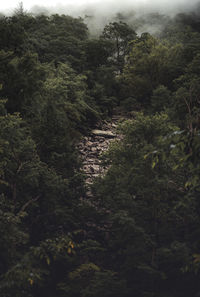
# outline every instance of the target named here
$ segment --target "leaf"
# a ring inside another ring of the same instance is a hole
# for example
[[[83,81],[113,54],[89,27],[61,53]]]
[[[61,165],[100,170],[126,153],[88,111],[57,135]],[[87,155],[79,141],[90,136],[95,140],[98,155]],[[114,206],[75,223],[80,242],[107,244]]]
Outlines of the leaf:
[[[10,185],[9,184],[9,183],[5,181],[0,179],[0,184],[2,184],[6,186]]]
[[[29,278],[28,280],[31,286],[32,286],[34,282],[33,279]]]
[[[72,241],[69,242],[69,247],[73,249],[74,247],[74,245]]]
[[[195,264],[200,263],[200,254],[195,254],[193,255],[194,259],[194,262]]]
[[[175,165],[172,169],[174,171],[175,171],[179,168],[179,164]]]
[[[191,181],[187,181],[185,184],[185,188],[186,188],[190,186],[191,186]]]
[[[154,169],[156,165],[156,162],[154,160],[152,164],[152,169]]]
[[[47,264],[50,265],[50,258],[48,256],[46,259]]]

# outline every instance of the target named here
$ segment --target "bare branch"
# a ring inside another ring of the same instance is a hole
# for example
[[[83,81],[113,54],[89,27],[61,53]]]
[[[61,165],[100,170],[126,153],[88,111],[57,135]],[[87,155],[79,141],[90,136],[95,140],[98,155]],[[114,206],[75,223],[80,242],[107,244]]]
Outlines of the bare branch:
[[[24,204],[19,212],[19,213],[24,212],[27,207],[31,204],[37,201],[40,197],[40,195],[39,195],[34,198],[30,200]]]

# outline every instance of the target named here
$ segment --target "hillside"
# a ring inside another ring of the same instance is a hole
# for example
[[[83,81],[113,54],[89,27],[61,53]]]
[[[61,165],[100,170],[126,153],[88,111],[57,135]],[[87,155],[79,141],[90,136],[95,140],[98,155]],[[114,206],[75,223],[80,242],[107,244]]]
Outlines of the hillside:
[[[132,14],[119,13],[105,25],[99,35],[89,30],[85,19],[56,14],[50,15],[25,13],[22,6],[12,16],[0,16],[0,296],[5,297],[194,297],[200,296],[200,244],[199,240],[200,228],[200,29],[198,11],[177,14],[170,18],[158,13],[140,16]]]

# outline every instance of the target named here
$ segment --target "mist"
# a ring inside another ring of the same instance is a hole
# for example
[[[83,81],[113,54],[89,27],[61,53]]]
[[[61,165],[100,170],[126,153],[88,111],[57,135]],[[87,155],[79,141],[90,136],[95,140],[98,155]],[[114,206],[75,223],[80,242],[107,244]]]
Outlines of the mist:
[[[94,0],[86,1],[88,0],[66,1],[59,1],[60,4],[48,5],[41,5],[42,1],[39,2],[40,4],[33,0],[34,1],[28,1],[28,9],[35,12],[38,9],[45,9],[53,13],[65,13],[72,14],[78,16],[90,11],[98,15],[107,16],[116,14],[118,12],[128,12],[133,11],[137,14],[144,14],[148,13],[157,12],[165,14],[172,16],[180,12],[185,12],[194,10],[196,6],[200,1],[198,0],[190,0],[192,1],[184,0],[147,0]],[[31,3],[36,4],[38,5],[31,5]],[[25,10],[27,5],[24,4]]]
[[[54,4],[54,1],[43,1],[45,2],[35,0],[31,1],[26,0],[23,4],[25,11],[35,15],[40,14],[44,14],[48,15],[57,13],[70,15],[74,17],[82,17],[87,25],[91,33],[95,35],[100,33],[106,24],[112,21],[121,19],[123,22],[123,18],[134,27],[134,23],[139,17],[144,19],[143,25],[135,27],[136,33],[141,33],[145,31],[154,34],[162,30],[163,22],[167,17],[172,18],[179,13],[189,13],[195,11],[195,12],[199,11],[200,5],[200,0],[161,0],[95,0],[88,1],[86,0],[63,1],[61,0],[59,4]],[[158,12],[164,19],[158,21],[155,16]],[[13,12],[15,8],[6,9],[7,14]],[[41,3],[48,3],[48,5],[41,5]],[[4,12],[6,11],[0,8],[0,12]],[[152,13],[154,16],[150,17]]]

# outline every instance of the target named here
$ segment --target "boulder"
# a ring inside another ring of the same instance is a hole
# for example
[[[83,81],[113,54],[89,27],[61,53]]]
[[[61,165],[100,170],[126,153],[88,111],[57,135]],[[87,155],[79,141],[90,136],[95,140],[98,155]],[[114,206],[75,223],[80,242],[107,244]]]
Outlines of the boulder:
[[[98,130],[96,129],[91,131],[93,135],[106,137],[107,138],[115,138],[116,136],[114,133],[108,130],[109,131],[102,130]]]

